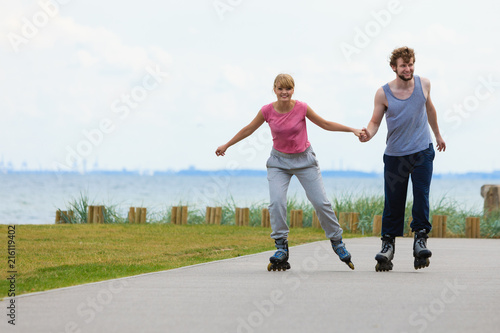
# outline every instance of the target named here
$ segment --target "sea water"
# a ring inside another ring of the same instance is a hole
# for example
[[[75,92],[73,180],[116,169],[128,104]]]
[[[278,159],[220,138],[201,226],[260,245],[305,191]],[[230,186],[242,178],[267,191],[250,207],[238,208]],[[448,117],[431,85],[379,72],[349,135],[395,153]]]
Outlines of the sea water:
[[[142,175],[134,173],[110,173],[70,174],[17,172],[0,174],[0,224],[54,224],[56,209],[66,210],[69,202],[83,195],[89,197],[89,204],[116,205],[119,213],[126,217],[129,207],[146,207],[150,211],[165,211],[174,205],[186,204],[192,207],[203,208],[208,205],[212,205],[233,203],[241,207],[257,204],[268,204],[269,200],[268,184],[265,174],[250,176],[225,174],[211,175],[177,175],[173,174],[153,175]],[[437,178],[431,183],[431,206],[443,199],[453,201],[458,209],[472,209],[480,211],[483,205],[483,199],[480,194],[482,184],[495,183],[495,180],[452,178]],[[383,177],[324,177],[325,190],[330,200],[347,196],[354,199],[364,195],[383,196]],[[299,201],[307,201],[305,193],[297,179],[293,177],[289,187],[288,196]],[[408,200],[412,200],[410,184],[409,189]]]

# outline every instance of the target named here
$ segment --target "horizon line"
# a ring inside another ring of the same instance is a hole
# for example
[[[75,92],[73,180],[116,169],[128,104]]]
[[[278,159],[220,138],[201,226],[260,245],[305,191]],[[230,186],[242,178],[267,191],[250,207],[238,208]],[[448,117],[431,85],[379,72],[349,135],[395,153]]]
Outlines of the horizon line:
[[[263,176],[267,174],[266,169],[225,169],[209,170],[197,169],[193,166],[186,169],[176,170],[148,170],[130,169],[122,168],[121,170],[117,169],[103,169],[81,170],[61,170],[39,169],[8,169],[0,170],[0,173],[7,174],[37,173],[42,174],[120,174],[157,175],[201,176],[208,175],[215,175],[223,173],[227,173],[236,176]],[[373,171],[347,170],[330,169],[328,170],[322,170],[321,174],[325,177],[339,176],[340,177],[349,177],[349,176],[370,178],[383,177],[383,171],[379,172]],[[458,172],[438,173],[434,173],[433,177],[437,178],[444,177],[461,177],[496,178],[500,178],[500,170],[489,171],[491,172],[477,171]]]

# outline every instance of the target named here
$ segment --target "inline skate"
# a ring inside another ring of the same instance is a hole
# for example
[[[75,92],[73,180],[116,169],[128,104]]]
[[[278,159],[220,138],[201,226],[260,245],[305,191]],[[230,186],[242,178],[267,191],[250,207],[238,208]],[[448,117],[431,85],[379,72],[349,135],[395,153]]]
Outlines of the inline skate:
[[[395,238],[389,235],[385,235],[381,238],[382,242],[382,250],[374,257],[377,261],[375,268],[376,272],[383,271],[389,271],[393,269],[393,265],[392,260],[394,258],[395,250]]]
[[[275,270],[281,271],[281,270],[285,271],[292,268],[288,262],[289,256],[288,243],[287,239],[283,238],[275,240],[275,245],[277,249],[273,256],[270,257],[270,262],[267,267],[268,271],[277,271]]]

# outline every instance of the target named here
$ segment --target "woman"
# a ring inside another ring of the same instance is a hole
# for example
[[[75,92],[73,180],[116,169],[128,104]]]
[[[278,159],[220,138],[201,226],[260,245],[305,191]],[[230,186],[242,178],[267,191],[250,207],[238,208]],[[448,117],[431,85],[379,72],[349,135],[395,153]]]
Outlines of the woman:
[[[273,139],[273,147],[267,164],[270,198],[269,212],[272,231],[271,236],[275,241],[277,251],[270,259],[268,270],[285,270],[290,268],[288,261],[289,255],[287,238],[289,231],[286,221],[287,213],[287,202],[286,195],[290,180],[293,175],[297,176],[316,212],[321,225],[335,252],[350,268],[354,269],[350,255],[342,241],[342,231],[330,203],[327,198],[316,156],[308,140],[306,126],[306,118],[323,129],[330,131],[352,132],[359,138],[361,130],[352,128],[333,122],[328,121],[320,117],[305,103],[292,99],[295,84],[293,78],[287,74],[279,74],[274,81],[274,92],[277,98],[275,102],[265,105],[251,122],[237,133],[229,142],[217,148],[216,156],[224,156],[227,149],[250,135],[266,121],[270,127]]]

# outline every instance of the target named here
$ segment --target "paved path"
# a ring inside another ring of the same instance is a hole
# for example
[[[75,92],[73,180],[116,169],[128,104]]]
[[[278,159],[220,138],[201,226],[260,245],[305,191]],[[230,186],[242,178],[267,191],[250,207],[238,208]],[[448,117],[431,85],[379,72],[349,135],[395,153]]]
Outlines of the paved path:
[[[433,252],[430,268],[415,271],[413,267],[412,239],[398,238],[396,244],[396,255],[393,272],[375,273],[373,257],[381,245],[378,238],[346,239],[346,243],[353,256],[356,270],[352,271],[334,256],[328,241],[314,243],[291,248],[291,270],[284,272],[267,272],[266,267],[270,252],[156,273],[16,297],[16,327],[7,324],[6,309],[9,299],[0,302],[1,314],[0,332],[66,332],[314,332],[500,332],[500,240],[478,239],[429,239],[429,247]]]

